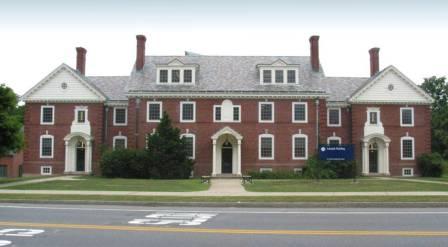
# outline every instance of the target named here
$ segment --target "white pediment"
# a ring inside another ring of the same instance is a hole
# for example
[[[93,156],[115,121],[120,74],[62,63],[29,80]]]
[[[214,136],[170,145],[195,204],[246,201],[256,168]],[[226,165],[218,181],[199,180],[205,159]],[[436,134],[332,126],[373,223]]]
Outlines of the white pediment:
[[[416,104],[432,104],[432,98],[413,82],[394,67],[393,66],[389,66],[369,82],[353,94],[349,101],[353,103],[393,103]]]
[[[282,60],[280,59],[277,60],[273,63],[270,65],[275,66],[287,66],[288,64]]]
[[[179,60],[177,59],[175,59],[168,63],[168,66],[182,66],[185,64],[183,63]]]
[[[48,101],[53,102],[103,102],[107,99],[103,94],[89,83],[72,69],[66,65],[62,64],[35,86],[26,93],[21,99],[27,102],[44,102]]]

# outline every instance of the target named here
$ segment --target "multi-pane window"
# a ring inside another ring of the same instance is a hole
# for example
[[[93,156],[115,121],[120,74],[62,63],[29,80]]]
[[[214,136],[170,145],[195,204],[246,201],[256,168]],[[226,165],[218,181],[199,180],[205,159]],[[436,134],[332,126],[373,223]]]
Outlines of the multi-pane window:
[[[147,122],[159,122],[162,116],[162,103],[160,102],[148,102],[147,105]]]
[[[171,82],[174,83],[179,83],[180,81],[180,70],[176,69],[173,69],[171,72]]]
[[[329,137],[327,141],[329,145],[340,145],[341,143],[341,139],[338,137]]]
[[[271,83],[272,81],[272,71],[270,70],[263,70],[263,83]]]
[[[341,112],[340,108],[329,108],[328,111],[328,126],[341,126],[341,120],[340,116]]]
[[[113,138],[113,145],[114,149],[126,149],[127,147],[127,138],[124,136],[117,136]]]
[[[287,83],[296,83],[296,71],[294,70],[287,70]]]
[[[413,160],[414,158],[414,139],[411,137],[402,137],[401,140],[401,159],[406,160]]]
[[[272,135],[268,134],[264,134],[259,136],[259,159],[273,159],[274,157],[274,138]]]
[[[240,108],[238,107],[233,107],[233,121],[240,121]]]
[[[187,69],[189,70],[184,70],[183,73],[183,79],[184,83],[191,83],[192,81],[192,70]]]
[[[41,124],[54,124],[54,106],[42,106],[41,109]]]
[[[215,121],[221,121],[221,108],[222,110],[221,106],[216,106],[215,109]]]
[[[401,108],[401,126],[413,126],[414,124],[414,119],[413,112],[414,114],[413,108]]]
[[[181,102],[181,122],[194,122],[195,120],[195,102]]]
[[[43,158],[53,158],[53,136],[47,135],[43,135],[45,136],[41,136],[40,145],[40,157]]]
[[[168,70],[164,69],[163,69],[159,71],[159,82],[162,83],[167,83],[168,81]]]
[[[274,103],[272,102],[260,102],[259,105],[259,122],[274,122]]]
[[[283,76],[283,72],[284,74],[283,70],[275,70],[275,82],[278,83],[283,83],[284,81]]]
[[[195,155],[195,140],[194,135],[190,134],[185,134],[181,136],[184,140],[186,147],[186,152],[188,157],[192,159],[194,159]]]
[[[126,125],[127,123],[127,109],[125,107],[121,107],[119,108],[114,108],[114,125]]]
[[[370,112],[369,113],[369,123],[372,124],[376,124],[374,125],[378,124],[378,112],[374,111]]]
[[[77,110],[77,122],[80,123],[85,123],[86,121],[86,111],[84,110]]]
[[[293,159],[306,159],[307,157],[307,136],[305,135],[299,134],[293,136]]]
[[[293,102],[293,122],[300,123],[308,122],[307,121],[307,103],[305,102]]]
[[[41,166],[41,175],[52,175],[52,166]]]

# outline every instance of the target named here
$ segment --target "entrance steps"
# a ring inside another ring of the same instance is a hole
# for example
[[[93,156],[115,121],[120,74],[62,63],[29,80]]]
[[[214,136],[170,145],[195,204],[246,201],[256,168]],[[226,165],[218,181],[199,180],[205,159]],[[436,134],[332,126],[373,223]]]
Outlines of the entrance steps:
[[[214,176],[211,176],[211,179],[242,179],[242,176],[241,175],[231,174],[218,174]]]

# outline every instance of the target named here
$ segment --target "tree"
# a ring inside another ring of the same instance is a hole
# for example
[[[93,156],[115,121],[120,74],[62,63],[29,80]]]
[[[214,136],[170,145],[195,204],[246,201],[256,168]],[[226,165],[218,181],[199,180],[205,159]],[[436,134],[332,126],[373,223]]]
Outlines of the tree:
[[[432,118],[431,122],[432,142],[432,150],[441,154],[446,158],[448,158],[448,82],[444,76],[439,78],[434,76],[429,78],[425,78],[421,88],[430,95],[434,99],[434,103],[432,105]]]
[[[20,149],[23,145],[22,120],[23,118],[17,105],[18,101],[16,95],[11,88],[8,87],[1,83],[0,88],[0,157],[10,152],[14,152]]]
[[[148,151],[150,156],[152,171],[148,172],[154,177],[164,178],[168,179],[179,178],[187,178],[190,176],[193,165],[193,161],[187,157],[187,149],[186,144],[183,138],[180,138],[180,130],[172,126],[171,120],[165,111],[161,120],[154,134],[148,135]]]

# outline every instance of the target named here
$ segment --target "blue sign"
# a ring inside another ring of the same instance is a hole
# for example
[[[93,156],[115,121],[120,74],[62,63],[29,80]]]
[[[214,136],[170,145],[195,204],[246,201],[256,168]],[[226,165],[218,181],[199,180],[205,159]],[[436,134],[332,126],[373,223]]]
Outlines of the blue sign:
[[[353,160],[354,158],[354,145],[352,144],[342,144],[340,145],[319,145],[319,159],[322,160],[328,160],[326,161],[335,160]]]

